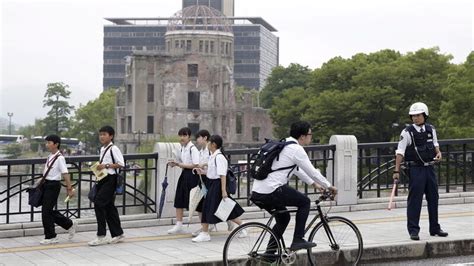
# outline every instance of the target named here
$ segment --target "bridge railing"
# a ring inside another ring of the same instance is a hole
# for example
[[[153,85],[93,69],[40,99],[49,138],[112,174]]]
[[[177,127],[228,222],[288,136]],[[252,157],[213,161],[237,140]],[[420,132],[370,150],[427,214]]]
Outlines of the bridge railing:
[[[395,163],[395,151],[397,147],[397,142],[384,142],[382,143],[362,143],[358,144],[358,194],[359,198],[368,197],[380,197],[383,192],[391,189],[393,182],[392,176]],[[454,189],[457,191],[469,191],[474,190],[474,164],[473,160],[474,150],[474,139],[456,139],[454,140],[440,140],[439,143],[443,158],[441,163],[435,165],[438,178],[438,185],[447,193]],[[401,171],[400,188],[408,189],[408,177],[404,171]]]
[[[38,221],[42,209],[31,207],[28,203],[28,194],[25,190],[34,184],[41,176],[46,159],[14,159],[12,160],[0,160],[0,223],[7,223],[25,221]],[[126,166],[122,171],[126,181],[125,192],[121,195],[116,196],[116,206],[121,214],[155,212],[155,188],[151,186],[152,180],[156,178],[158,153],[152,154],[129,154],[124,156]],[[56,208],[70,217],[80,218],[81,216],[93,213],[93,206],[87,197],[95,179],[89,168],[92,163],[99,160],[99,156],[72,156],[65,158],[71,178],[77,194],[69,203],[64,203],[65,190],[61,190],[61,194]]]

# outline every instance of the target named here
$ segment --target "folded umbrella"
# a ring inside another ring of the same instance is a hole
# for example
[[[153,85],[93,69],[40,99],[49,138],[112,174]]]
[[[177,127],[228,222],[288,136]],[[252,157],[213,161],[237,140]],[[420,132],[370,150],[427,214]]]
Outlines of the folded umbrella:
[[[163,181],[162,184],[162,189],[160,198],[159,207],[158,218],[161,218],[164,204],[165,200],[166,193],[166,189],[168,185],[167,178],[168,164],[166,164],[165,176]]]

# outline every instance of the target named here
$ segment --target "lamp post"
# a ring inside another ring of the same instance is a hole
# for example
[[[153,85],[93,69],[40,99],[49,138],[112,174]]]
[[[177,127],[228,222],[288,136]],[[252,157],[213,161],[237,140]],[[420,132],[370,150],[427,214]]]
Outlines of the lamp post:
[[[138,134],[138,145],[136,146],[140,147],[141,143],[141,136],[142,134],[146,134],[146,132],[141,130],[137,130],[139,131],[134,131],[132,132],[135,136],[136,135]]]
[[[7,112],[7,114],[9,117],[9,135],[10,135],[13,133],[11,132],[12,130],[11,118],[13,115],[13,113]]]

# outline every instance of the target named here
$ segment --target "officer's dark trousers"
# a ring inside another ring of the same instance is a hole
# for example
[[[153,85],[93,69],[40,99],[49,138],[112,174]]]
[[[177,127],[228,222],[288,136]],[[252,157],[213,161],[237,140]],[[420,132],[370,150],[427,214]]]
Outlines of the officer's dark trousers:
[[[108,225],[112,238],[124,234],[122,229],[118,211],[114,204],[115,200],[116,179],[116,175],[110,175],[110,174],[98,182],[97,187],[97,192],[96,197],[94,201],[94,208],[98,225],[97,236],[106,236],[106,225]]]
[[[410,235],[414,235],[418,234],[420,230],[419,223],[423,197],[425,193],[428,206],[429,220],[429,229],[430,233],[434,233],[440,231],[440,226],[438,223],[438,198],[439,200],[437,180],[433,166],[410,166],[409,192],[408,196],[407,217],[408,218],[407,225],[408,231]]]
[[[44,230],[45,239],[51,239],[56,237],[55,228],[55,224],[57,224],[66,230],[70,228],[73,224],[71,220],[56,210],[54,210],[55,205],[57,204],[57,200],[60,192],[61,186],[60,181],[53,181],[45,180],[44,187],[42,203],[42,222]]]

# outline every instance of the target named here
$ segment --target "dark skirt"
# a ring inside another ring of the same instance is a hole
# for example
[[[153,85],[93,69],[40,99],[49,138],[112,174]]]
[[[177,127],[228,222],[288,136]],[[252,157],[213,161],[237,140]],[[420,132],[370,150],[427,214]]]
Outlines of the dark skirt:
[[[200,201],[197,207],[196,206],[196,211],[198,212],[202,212],[202,209],[204,201],[205,198],[203,197]],[[206,188],[209,188],[209,180],[206,175],[202,175],[201,177],[204,184]],[[201,183],[199,179],[199,185],[201,188]]]
[[[199,178],[198,175],[193,174],[191,169],[183,169],[178,181],[174,202],[174,207],[177,208],[184,208],[189,209],[189,198],[191,189],[197,186],[199,182]]]
[[[205,199],[203,204],[202,215],[202,223],[213,224],[217,224],[223,221],[214,215],[217,210],[220,203],[222,199],[221,186],[221,179],[209,179],[208,183],[209,183],[207,195]],[[245,212],[237,202],[227,220],[232,220],[238,218]],[[229,195],[228,198],[232,199]]]

